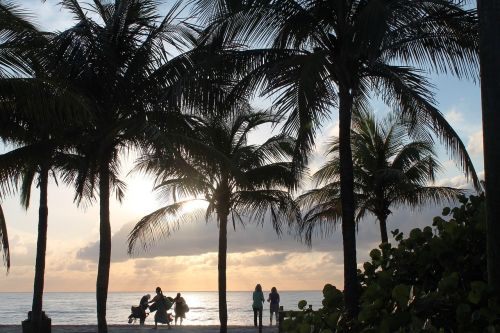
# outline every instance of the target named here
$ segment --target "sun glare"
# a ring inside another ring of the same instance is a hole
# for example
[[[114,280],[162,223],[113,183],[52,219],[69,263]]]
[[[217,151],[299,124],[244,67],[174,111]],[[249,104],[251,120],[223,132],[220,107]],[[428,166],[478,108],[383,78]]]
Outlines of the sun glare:
[[[183,205],[182,212],[185,213],[189,213],[198,210],[202,209],[206,209],[209,203],[203,200],[198,200],[192,199],[194,200],[190,201]]]

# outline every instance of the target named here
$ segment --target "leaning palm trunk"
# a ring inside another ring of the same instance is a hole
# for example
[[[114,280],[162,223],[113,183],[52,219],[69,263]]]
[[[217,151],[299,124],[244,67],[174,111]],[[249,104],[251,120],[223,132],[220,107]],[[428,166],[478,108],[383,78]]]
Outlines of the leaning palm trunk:
[[[340,180],[341,184],[340,192],[341,196],[342,216],[342,229],[344,260],[344,294],[347,313],[350,320],[357,316],[358,308],[358,302],[359,284],[357,278],[357,270],[356,247],[355,224],[354,180],[350,134],[351,130],[351,110],[353,101],[353,97],[347,88],[341,86],[339,89],[339,153],[341,168]]]
[[[40,172],[40,185],[39,214],[38,233],[36,259],[34,283],[33,301],[32,304],[32,324],[35,332],[40,328],[42,317],[43,296],[44,286],[44,282],[45,262],[47,238],[48,216],[48,180],[49,168],[45,166],[42,166]]]
[[[500,193],[499,189],[500,183],[500,133],[497,128],[500,123],[500,82],[497,77],[500,72],[500,2],[496,0],[478,0],[478,5],[480,25],[480,50],[481,82],[484,150],[484,157],[486,192],[487,238],[488,273],[489,284],[493,287],[500,299],[500,225],[498,221],[500,214]]]
[[[109,206],[109,167],[107,161],[102,161],[100,168],[99,181],[100,219],[100,245],[97,280],[96,285],[97,317],[99,333],[107,333],[106,308],[109,279],[111,251],[111,232]]]

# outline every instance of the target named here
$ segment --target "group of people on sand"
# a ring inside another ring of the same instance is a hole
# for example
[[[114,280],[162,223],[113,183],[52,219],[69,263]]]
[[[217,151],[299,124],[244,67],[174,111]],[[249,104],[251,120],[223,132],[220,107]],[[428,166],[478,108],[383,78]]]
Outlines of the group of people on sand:
[[[160,287],[156,287],[156,295],[155,295],[152,300],[150,294],[145,295],[141,298],[139,306],[131,306],[132,313],[129,317],[129,323],[133,322],[135,318],[140,319],[140,324],[144,325],[147,315],[152,312],[156,312],[154,316],[155,328],[157,328],[158,323],[163,324],[167,324],[170,330],[170,322],[174,320],[177,326],[177,321],[180,317],[180,326],[185,318],[185,313],[190,310],[186,302],[179,292],[175,298],[164,296]],[[261,285],[257,284],[253,293],[253,301],[252,305],[254,316],[254,326],[262,328],[262,319],[263,307],[265,300]],[[276,325],[278,325],[279,317],[279,311],[280,297],[277,291],[276,287],[272,287],[267,299],[270,304],[270,327],[273,323],[273,315],[274,313]],[[172,316],[168,311],[174,306],[175,317],[172,320]],[[145,312],[149,307],[150,313]]]
[[[264,296],[261,285],[257,284],[253,293],[253,301],[252,305],[254,316],[254,326],[257,327],[257,317],[258,319],[258,326],[262,328],[262,319],[263,305],[265,301]],[[273,318],[273,314],[275,314],[275,319],[276,325],[278,325],[279,317],[278,318],[279,309],[280,297],[277,291],[276,287],[272,287],[267,300],[270,304],[270,326],[272,326]]]
[[[185,317],[185,313],[189,311],[189,308],[181,293],[177,293],[175,298],[164,296],[160,287],[156,287],[156,294],[152,300],[150,294],[145,295],[141,298],[139,306],[134,306],[131,308],[132,312],[129,318],[129,323],[133,322],[134,318],[140,319],[140,324],[143,325],[148,314],[155,311],[154,320],[155,324],[154,328],[157,328],[158,323],[167,324],[170,330],[170,322],[174,320],[176,325],[179,318],[181,326]],[[175,315],[173,320],[171,314],[166,312],[175,305],[174,310]],[[146,314],[146,312],[149,307],[150,312]]]

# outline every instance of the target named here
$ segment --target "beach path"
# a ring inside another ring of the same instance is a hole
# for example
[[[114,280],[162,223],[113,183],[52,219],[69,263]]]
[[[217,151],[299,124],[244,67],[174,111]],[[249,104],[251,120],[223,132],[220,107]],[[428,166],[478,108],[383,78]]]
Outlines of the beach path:
[[[148,332],[150,333],[159,331],[163,332],[180,333],[219,333],[219,326],[195,326],[191,325],[181,326],[172,326],[172,330],[168,330],[168,327],[163,325],[159,326],[157,330],[152,329],[153,325],[147,325],[143,326],[135,325],[108,325],[108,333],[142,333]],[[52,333],[97,333],[97,326],[91,325],[56,325],[52,327]],[[258,329],[252,326],[228,326],[228,333],[259,333]],[[20,325],[0,325],[0,333],[22,333],[22,329]],[[278,333],[278,328],[274,326],[264,326],[261,333]]]

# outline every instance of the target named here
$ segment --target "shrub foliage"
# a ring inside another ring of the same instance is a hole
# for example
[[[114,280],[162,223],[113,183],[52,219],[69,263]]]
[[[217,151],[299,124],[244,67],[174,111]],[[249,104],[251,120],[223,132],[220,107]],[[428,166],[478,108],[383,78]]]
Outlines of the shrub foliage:
[[[363,270],[358,270],[358,277],[361,281],[362,295],[360,299],[360,313],[355,321],[345,322],[343,298],[342,292],[330,284],[325,285],[323,292],[323,307],[316,312],[306,308],[306,301],[299,302],[300,313],[285,320],[284,327],[286,332],[306,333],[363,332],[385,333],[394,332],[468,332],[500,332],[500,302],[494,296],[487,283],[486,258],[486,233],[484,209],[484,195],[459,198],[460,206],[452,209],[445,207],[442,213],[443,217],[435,217],[432,225],[421,229],[413,229],[406,238],[404,234],[398,230],[392,232],[397,245],[385,243],[370,252],[370,261],[364,263]]]

